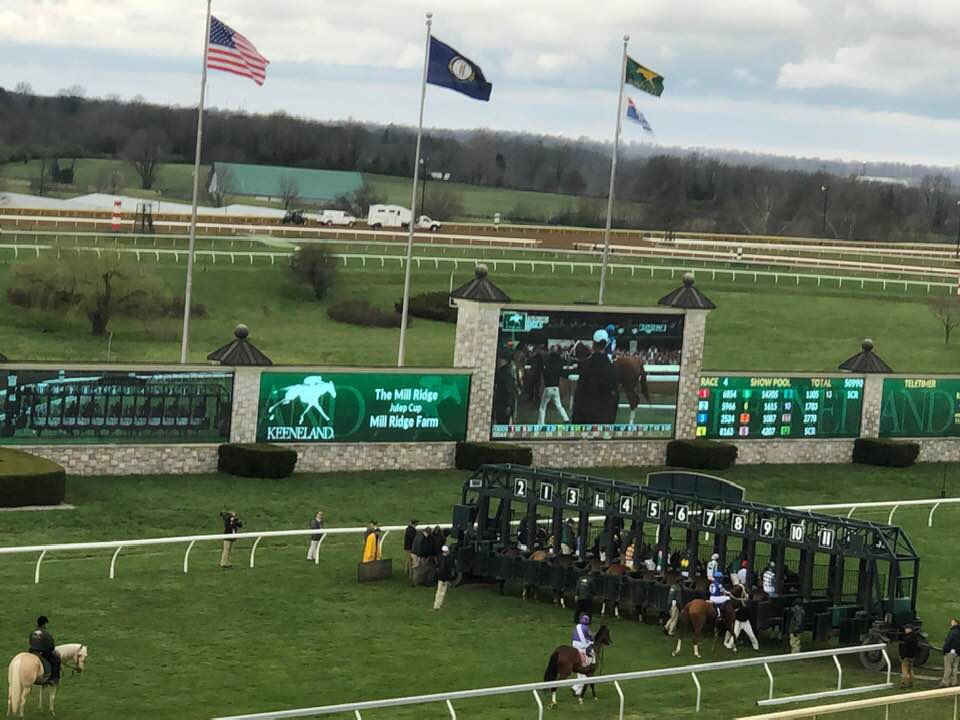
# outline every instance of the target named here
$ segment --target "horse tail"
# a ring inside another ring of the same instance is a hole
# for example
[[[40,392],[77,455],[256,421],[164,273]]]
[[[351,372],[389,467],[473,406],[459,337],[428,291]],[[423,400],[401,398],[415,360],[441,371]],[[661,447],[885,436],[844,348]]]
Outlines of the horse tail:
[[[559,650],[554,650],[550,657],[544,675],[544,682],[548,682],[556,680],[558,676],[559,654]]]
[[[20,663],[16,656],[11,662],[8,669],[8,712],[15,718],[20,712],[20,699],[22,694],[22,690],[20,676]]]

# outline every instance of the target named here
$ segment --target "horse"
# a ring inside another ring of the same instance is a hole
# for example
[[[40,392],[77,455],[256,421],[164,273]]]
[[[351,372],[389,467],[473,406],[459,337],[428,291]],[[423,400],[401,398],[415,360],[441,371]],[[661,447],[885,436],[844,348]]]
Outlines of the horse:
[[[605,573],[609,575],[620,577],[624,576],[630,573],[630,569],[627,565],[620,562],[614,562],[605,569]],[[620,618],[619,600],[617,599],[612,602],[613,608],[613,613],[615,617]],[[605,615],[607,603],[604,597],[601,608],[601,616]]]
[[[629,423],[634,424],[638,407],[642,396],[649,403],[650,397],[646,374],[642,357],[638,356],[620,354],[615,357],[613,362],[618,384],[623,390],[630,408]]]
[[[551,653],[544,675],[544,682],[565,679],[574,674],[580,674],[589,677],[598,673],[602,664],[603,652],[604,647],[612,644],[608,628],[604,625],[600,627],[594,638],[594,651],[597,659],[594,664],[584,668],[581,663],[581,655],[578,649],[565,645],[559,646]],[[556,688],[552,688],[550,708],[557,708]],[[597,697],[595,685],[588,685],[596,701]],[[574,693],[582,704],[585,687],[580,694]]]
[[[274,412],[277,407],[289,404],[297,399],[304,405],[304,409],[298,421],[298,425],[302,424],[305,417],[311,408],[314,408],[323,419],[330,423],[330,418],[320,406],[320,399],[326,396],[336,399],[336,385],[331,381],[325,380],[319,375],[312,375],[304,378],[302,383],[284,387],[284,397],[268,409],[269,419],[274,420]]]
[[[677,645],[672,654],[675,658],[681,652],[683,631],[686,626],[692,630],[694,654],[699,659],[699,643],[704,627],[709,625],[714,627],[714,639],[713,648],[715,653],[719,634],[729,632],[732,636],[735,620],[732,601],[720,605],[720,615],[718,619],[716,607],[709,601],[697,598],[692,600],[682,608],[677,626]]]
[[[8,702],[7,715],[23,718],[27,700],[34,684],[40,686],[39,695],[40,707],[43,708],[43,689],[49,676],[45,674],[40,657],[30,652],[21,652],[12,659],[8,668]],[[55,646],[55,651],[61,657],[62,668],[70,668],[75,673],[82,673],[88,656],[88,647],[80,642]],[[51,715],[55,714],[54,706],[57,689],[57,684],[49,684],[49,707]]]

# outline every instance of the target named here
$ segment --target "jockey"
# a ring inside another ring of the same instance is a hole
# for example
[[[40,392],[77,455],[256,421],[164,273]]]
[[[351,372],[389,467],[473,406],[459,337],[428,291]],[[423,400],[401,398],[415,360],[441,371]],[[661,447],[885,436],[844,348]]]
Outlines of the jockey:
[[[763,591],[771,597],[776,597],[777,594],[776,589],[777,574],[776,573],[776,563],[771,561],[768,567],[763,573],[761,579]]]
[[[582,615],[579,620],[573,631],[571,645],[579,651],[586,661],[585,667],[594,664],[593,645],[594,639],[589,629],[591,618],[587,615]]]
[[[48,621],[47,617],[41,615],[37,620],[37,627],[30,635],[29,640],[30,652],[47,660],[50,665],[50,671],[49,684],[57,684],[60,678],[61,670],[61,663],[59,655],[55,652],[55,641],[46,628]]]
[[[719,554],[713,553],[710,560],[706,566],[706,576],[708,579],[716,576],[719,570]]]
[[[717,571],[714,576],[709,586],[710,602],[716,607],[718,616],[720,618],[721,606],[730,600],[730,594],[722,585],[723,572]]]

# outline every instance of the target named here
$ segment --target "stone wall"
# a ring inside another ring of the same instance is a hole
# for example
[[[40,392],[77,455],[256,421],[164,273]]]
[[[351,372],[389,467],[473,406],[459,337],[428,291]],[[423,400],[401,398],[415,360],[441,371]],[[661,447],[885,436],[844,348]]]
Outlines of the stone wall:
[[[79,445],[21,446],[17,448],[49,459],[62,465],[70,475],[131,475],[192,474],[217,472],[217,445],[209,444],[197,445],[185,444],[179,445],[131,444],[127,445]]]
[[[490,440],[490,426],[493,403],[493,391],[497,343],[501,305],[458,300],[458,317],[454,356],[454,367],[472,370],[467,436],[467,440],[473,442],[483,442]]]
[[[681,439],[693,439],[696,435],[696,415],[704,346],[707,311],[699,310],[690,310],[685,315],[682,353],[678,387],[678,396],[675,429],[675,437]]]

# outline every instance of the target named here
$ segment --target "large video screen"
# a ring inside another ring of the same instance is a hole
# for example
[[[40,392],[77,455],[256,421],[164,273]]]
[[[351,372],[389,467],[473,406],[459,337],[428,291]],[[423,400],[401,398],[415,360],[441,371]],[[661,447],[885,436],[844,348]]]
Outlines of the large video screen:
[[[850,438],[859,436],[864,385],[864,377],[790,377],[766,376],[701,376],[698,396],[697,437],[743,439]]]
[[[602,310],[503,309],[501,313],[496,358],[491,437],[498,440],[612,439],[671,438],[674,434],[683,333],[683,314],[614,312]]]
[[[884,378],[879,430],[880,437],[960,437],[960,378],[916,378]]]
[[[260,383],[257,440],[261,442],[319,443],[461,441],[465,439],[469,398],[470,375],[434,373],[351,373],[314,371],[310,372],[262,372]]]
[[[225,371],[193,372],[120,371],[36,369],[22,370],[0,370],[0,444],[34,444],[217,443],[229,441],[232,404],[233,373]]]

